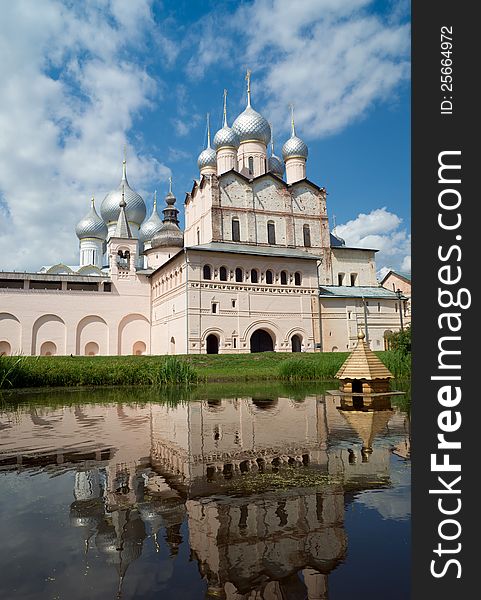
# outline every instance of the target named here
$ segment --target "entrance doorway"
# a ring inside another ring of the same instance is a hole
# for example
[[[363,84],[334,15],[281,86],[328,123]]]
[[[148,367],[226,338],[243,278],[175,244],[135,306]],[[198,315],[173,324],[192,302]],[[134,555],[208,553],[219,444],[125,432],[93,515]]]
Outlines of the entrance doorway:
[[[219,352],[219,341],[216,335],[212,334],[211,334],[207,336],[206,341],[207,354],[218,354]]]
[[[266,331],[262,329],[257,329],[252,335],[250,339],[250,350],[252,353],[263,352],[267,352],[274,351],[274,345],[273,340],[270,334]]]
[[[291,339],[291,344],[292,352],[301,352],[301,344],[302,344],[300,336],[296,334]]]

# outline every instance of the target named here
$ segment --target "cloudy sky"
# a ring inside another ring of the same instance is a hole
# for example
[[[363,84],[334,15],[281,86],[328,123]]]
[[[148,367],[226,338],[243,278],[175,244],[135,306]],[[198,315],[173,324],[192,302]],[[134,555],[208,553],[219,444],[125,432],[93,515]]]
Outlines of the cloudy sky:
[[[213,132],[221,125],[223,88],[227,88],[230,123],[245,106],[245,69],[252,69],[253,105],[272,122],[279,153],[289,130],[289,103],[295,104],[297,132],[309,145],[308,178],[327,189],[331,227],[350,244],[378,248],[377,265],[381,274],[388,268],[410,271],[410,225],[409,2],[405,0],[259,0],[251,1],[133,0],[0,0],[0,81],[0,270],[36,270],[49,263],[78,264],[78,242],[74,232],[75,224],[88,209],[90,196],[95,195],[98,208],[106,192],[119,184],[124,144],[127,149],[129,182],[151,206],[154,189],[163,198],[171,174],[180,206],[197,173],[196,160],[206,141],[205,113],[210,112]]]

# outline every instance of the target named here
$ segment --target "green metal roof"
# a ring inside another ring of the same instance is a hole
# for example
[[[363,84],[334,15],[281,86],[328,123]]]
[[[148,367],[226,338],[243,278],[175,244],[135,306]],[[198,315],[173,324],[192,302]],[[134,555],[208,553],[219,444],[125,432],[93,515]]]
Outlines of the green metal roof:
[[[317,256],[306,251],[293,248],[283,247],[261,246],[234,243],[214,242],[188,247],[186,250],[201,251],[224,252],[238,254],[245,254],[265,256],[276,257],[295,258],[311,260],[320,260],[321,256]]]
[[[398,299],[397,295],[394,292],[380,286],[331,286],[327,285],[319,287],[319,293],[320,297],[345,298],[366,298],[389,299]],[[403,295],[401,299],[406,299]]]

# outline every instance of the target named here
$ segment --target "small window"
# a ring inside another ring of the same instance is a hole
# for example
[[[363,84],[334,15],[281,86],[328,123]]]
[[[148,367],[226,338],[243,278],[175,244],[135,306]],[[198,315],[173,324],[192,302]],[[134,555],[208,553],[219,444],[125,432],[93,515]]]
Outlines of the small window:
[[[351,313],[352,315],[351,311],[348,311],[348,319],[351,319]]]
[[[304,246],[307,247],[311,247],[311,241],[310,228],[308,224],[303,225],[303,232]]]
[[[198,227],[196,232],[197,238],[197,245],[200,245],[200,230]]]
[[[249,175],[253,175],[254,171],[254,161],[253,157],[249,157],[248,160],[248,167]]]
[[[295,285],[300,286],[302,282],[302,277],[300,272],[296,272],[294,276],[294,281]]]
[[[212,303],[212,314],[217,314],[218,312],[218,303]]]
[[[377,303],[378,311],[379,312],[381,312],[381,306],[380,302]]]
[[[287,285],[288,280],[287,273],[286,271],[281,271],[280,278],[282,286],[283,285]]]
[[[252,269],[251,272],[251,282],[254,283],[258,283],[258,273],[256,269]]]
[[[207,280],[210,280],[212,277],[211,267],[208,265],[204,265],[203,270],[203,278]]]
[[[226,267],[222,266],[219,270],[219,276],[221,281],[227,281],[228,276]]]
[[[272,245],[276,244],[275,223],[271,221],[267,223],[267,229],[268,243]]]
[[[103,291],[106,292],[111,292],[111,286],[112,286],[111,282],[105,282],[103,287]]]
[[[341,286],[343,285],[344,279],[344,275],[343,273],[339,273],[338,276],[338,285]]]
[[[232,220],[232,240],[236,242],[240,242],[240,224],[239,219],[235,218],[233,219]]]
[[[233,348],[237,348],[237,338],[234,337],[233,340]]]
[[[273,273],[271,270],[267,270],[269,271],[266,271],[266,283],[268,284],[272,284],[273,282]]]
[[[236,268],[235,271],[235,281],[238,282],[242,282],[243,280],[243,272],[241,268]]]
[[[232,308],[236,308],[236,300],[234,299],[232,299]]]
[[[355,286],[356,284],[357,274],[355,273],[351,273],[350,278],[350,284],[351,286]]]

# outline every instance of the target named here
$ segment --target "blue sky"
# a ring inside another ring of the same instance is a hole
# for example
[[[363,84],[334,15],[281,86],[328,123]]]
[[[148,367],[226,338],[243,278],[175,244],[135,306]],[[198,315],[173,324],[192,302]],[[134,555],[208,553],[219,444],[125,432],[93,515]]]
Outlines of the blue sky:
[[[88,210],[90,196],[95,195],[98,208],[105,194],[119,183],[124,143],[127,147],[129,181],[151,207],[154,188],[161,199],[168,189],[167,178],[172,175],[179,208],[197,173],[196,159],[205,142],[205,113],[211,113],[212,135],[221,124],[223,88],[228,88],[228,110],[230,123],[245,106],[245,68],[252,69],[253,106],[273,123],[278,155],[289,131],[289,102],[295,105],[297,132],[309,145],[308,177],[328,190],[328,207],[331,223],[348,243],[379,248],[378,269],[410,269],[410,173],[409,3],[404,0],[376,2],[365,0],[282,0],[228,1],[88,0],[81,2],[53,0],[21,0],[3,4],[0,28],[0,53],[7,58],[0,66],[4,90],[0,104],[0,249],[3,269],[32,270],[58,262],[77,264],[78,242],[74,233],[75,223]]]

